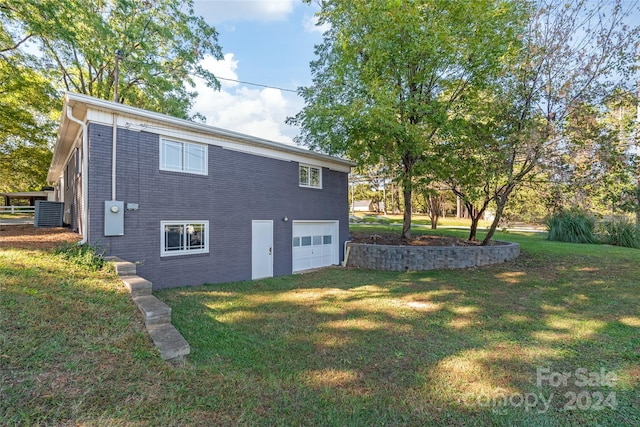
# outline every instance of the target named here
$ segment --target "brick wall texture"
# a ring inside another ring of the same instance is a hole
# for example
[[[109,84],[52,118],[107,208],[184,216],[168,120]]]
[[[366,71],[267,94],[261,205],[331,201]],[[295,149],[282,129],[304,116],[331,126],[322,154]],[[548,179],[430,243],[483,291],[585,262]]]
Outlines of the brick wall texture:
[[[106,253],[137,264],[138,274],[153,283],[154,289],[251,279],[251,248],[252,220],[273,220],[273,276],[290,274],[292,270],[292,220],[339,220],[340,249],[348,236],[348,174],[323,168],[322,175],[323,188],[319,190],[298,187],[298,162],[274,159],[226,149],[213,145],[208,145],[208,176],[159,171],[159,135],[152,132],[141,132],[118,128],[117,139],[117,170],[116,199],[128,203],[138,203],[139,210],[125,210],[124,236],[104,237],[104,202],[111,199],[112,130],[110,126],[91,123],[89,127],[89,242],[105,249]],[[161,221],[209,221],[209,254],[161,257]]]

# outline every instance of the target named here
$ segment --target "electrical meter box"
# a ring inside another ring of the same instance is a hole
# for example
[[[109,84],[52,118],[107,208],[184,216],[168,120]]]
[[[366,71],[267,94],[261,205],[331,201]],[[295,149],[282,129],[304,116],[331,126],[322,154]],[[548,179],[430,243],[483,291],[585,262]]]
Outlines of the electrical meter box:
[[[105,201],[104,231],[104,236],[120,236],[124,235],[124,201]]]

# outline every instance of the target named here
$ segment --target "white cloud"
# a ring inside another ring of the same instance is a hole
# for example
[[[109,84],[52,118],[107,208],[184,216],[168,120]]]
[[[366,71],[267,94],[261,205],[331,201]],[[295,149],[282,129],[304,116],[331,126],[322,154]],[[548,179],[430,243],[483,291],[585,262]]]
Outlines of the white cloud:
[[[318,25],[318,18],[315,14],[313,15],[305,15],[303,19],[303,25],[304,31],[308,33],[312,33],[316,32],[322,34],[323,34],[330,29],[330,25],[327,23],[321,24],[323,25]]]
[[[292,13],[294,6],[294,0],[196,0],[194,3],[197,14],[203,15],[210,22],[215,24],[226,21],[280,21],[284,20]]]
[[[234,53],[228,53],[224,55],[224,60],[220,61],[211,56],[205,57],[201,64],[204,68],[213,73],[217,77],[225,78],[225,80],[219,79],[220,83],[223,90],[236,87],[240,84],[232,80],[238,80],[238,76],[236,72],[238,61],[234,59]]]
[[[207,124],[213,126],[246,134],[274,141],[292,144],[293,139],[298,130],[284,123],[286,118],[294,115],[302,108],[303,102],[297,95],[286,93],[278,89],[270,88],[263,88],[257,89],[245,86],[238,83],[221,80],[221,91],[216,91],[207,87],[202,80],[196,78],[196,89],[199,94],[191,112],[203,114],[207,119]],[[204,59],[202,65],[217,76],[238,80],[237,72],[238,62],[232,53],[227,53],[223,61],[217,61],[210,57]]]

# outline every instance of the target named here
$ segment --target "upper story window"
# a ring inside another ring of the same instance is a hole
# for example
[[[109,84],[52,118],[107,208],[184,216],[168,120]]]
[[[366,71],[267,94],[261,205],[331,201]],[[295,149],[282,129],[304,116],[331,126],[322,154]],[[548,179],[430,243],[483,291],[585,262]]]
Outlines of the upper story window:
[[[316,188],[322,188],[322,172],[321,168],[313,166],[305,165],[299,165],[299,186],[303,187]]]
[[[200,144],[161,139],[160,144],[160,170],[182,172],[204,175],[207,175],[207,146]]]

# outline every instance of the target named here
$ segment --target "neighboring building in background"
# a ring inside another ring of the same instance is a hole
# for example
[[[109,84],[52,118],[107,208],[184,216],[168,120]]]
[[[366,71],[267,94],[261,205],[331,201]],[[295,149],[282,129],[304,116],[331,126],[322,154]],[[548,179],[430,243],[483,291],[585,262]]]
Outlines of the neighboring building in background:
[[[0,198],[3,202],[3,206],[9,207],[12,206],[29,206],[33,207],[36,205],[36,201],[41,200],[53,200],[54,194],[53,188],[46,187],[41,191],[10,192],[4,193],[0,193]],[[15,203],[19,200],[22,202]]]
[[[369,212],[373,211],[374,206],[371,200],[361,200],[359,201],[353,201],[352,204],[352,211],[355,212]]]
[[[62,119],[48,178],[55,186],[56,201],[64,201],[64,221],[83,236],[83,241],[105,248],[106,253],[138,264],[138,274],[153,283],[154,289],[271,277],[340,263],[343,257],[342,248],[348,237],[348,176],[352,162],[289,145],[273,142],[79,94],[67,93],[65,99]]]

